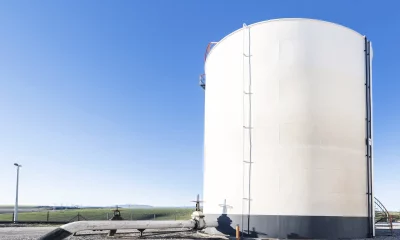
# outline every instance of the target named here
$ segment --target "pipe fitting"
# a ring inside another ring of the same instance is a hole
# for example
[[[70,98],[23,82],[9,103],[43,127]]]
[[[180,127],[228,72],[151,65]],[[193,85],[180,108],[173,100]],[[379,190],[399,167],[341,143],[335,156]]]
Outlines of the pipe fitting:
[[[38,239],[41,240],[60,240],[64,239],[73,234],[80,231],[89,230],[98,230],[139,229],[156,229],[179,228],[189,228],[197,230],[201,230],[207,227],[217,227],[219,223],[215,222],[211,222],[207,224],[204,218],[204,214],[200,211],[196,211],[191,214],[192,219],[184,221],[127,221],[123,220],[117,221],[81,221],[69,223],[61,226],[52,231],[44,236]]]

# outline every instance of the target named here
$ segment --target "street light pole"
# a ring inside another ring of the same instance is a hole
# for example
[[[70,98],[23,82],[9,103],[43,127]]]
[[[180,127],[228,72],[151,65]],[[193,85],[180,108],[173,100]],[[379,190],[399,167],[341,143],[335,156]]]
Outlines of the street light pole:
[[[14,223],[17,223],[18,219],[18,194],[19,178],[19,168],[23,166],[16,163],[13,164],[17,167],[17,174],[16,191],[16,196],[14,210],[14,220],[13,218]]]

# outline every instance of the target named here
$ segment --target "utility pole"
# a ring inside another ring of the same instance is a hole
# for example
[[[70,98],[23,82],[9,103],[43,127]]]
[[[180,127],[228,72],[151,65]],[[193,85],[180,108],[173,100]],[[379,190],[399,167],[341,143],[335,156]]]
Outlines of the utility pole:
[[[16,194],[14,210],[14,220],[13,218],[14,223],[17,223],[18,219],[18,195],[19,179],[19,168],[23,166],[16,163],[13,164],[17,167],[17,173],[16,190]]]

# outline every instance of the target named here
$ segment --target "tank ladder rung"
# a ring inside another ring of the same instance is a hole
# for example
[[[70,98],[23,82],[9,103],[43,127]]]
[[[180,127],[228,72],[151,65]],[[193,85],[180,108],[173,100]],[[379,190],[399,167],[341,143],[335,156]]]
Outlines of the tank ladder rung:
[[[251,72],[251,66],[252,54],[250,50],[250,30],[244,22],[243,27],[243,56],[242,54],[243,62],[243,130],[243,171],[243,195],[242,216],[242,220],[241,222],[243,231],[241,233],[246,232],[250,233],[250,228],[251,200],[251,186],[252,164],[253,164],[252,157],[252,133],[253,129],[252,124],[252,97]],[[246,228],[244,225],[244,219],[245,215],[247,219]],[[246,177],[244,176],[249,175]]]

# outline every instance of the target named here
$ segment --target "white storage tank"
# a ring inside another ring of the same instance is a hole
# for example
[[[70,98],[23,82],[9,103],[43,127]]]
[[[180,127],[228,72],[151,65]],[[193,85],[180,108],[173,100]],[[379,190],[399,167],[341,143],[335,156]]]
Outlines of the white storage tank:
[[[300,238],[340,238],[365,237],[373,235],[372,180],[372,137],[371,68],[372,50],[366,37],[350,29],[334,23],[310,19],[278,19],[246,25],[222,39],[208,53],[205,64],[205,123],[204,146],[204,212],[209,220],[219,220],[218,230],[227,234],[234,234],[236,225],[240,226],[242,234],[259,237]]]

